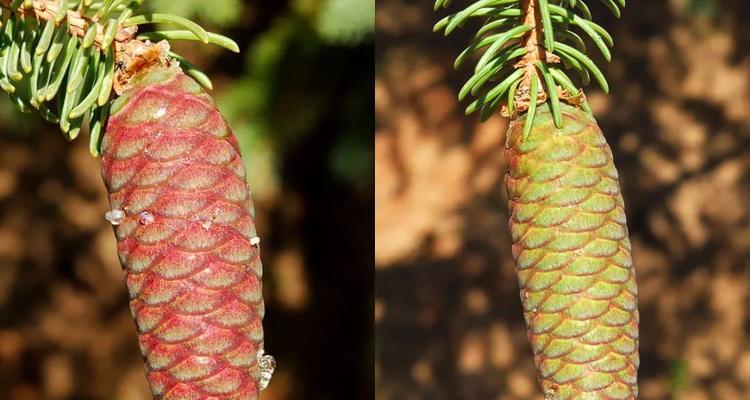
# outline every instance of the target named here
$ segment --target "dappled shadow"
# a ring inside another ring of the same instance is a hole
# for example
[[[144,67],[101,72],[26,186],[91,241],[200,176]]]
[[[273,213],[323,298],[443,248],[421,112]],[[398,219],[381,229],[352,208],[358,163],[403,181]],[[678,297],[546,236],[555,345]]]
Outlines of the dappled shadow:
[[[612,94],[605,96],[594,88],[586,90],[592,106],[612,149],[621,176],[640,290],[641,332],[641,394],[645,399],[667,399],[678,392],[684,399],[743,398],[750,394],[750,343],[745,339],[750,251],[750,117],[750,29],[742,21],[750,15],[746,1],[724,1],[722,16],[695,14],[681,2],[630,1],[621,21],[610,17],[599,4],[591,4],[596,18],[611,31],[616,43],[612,63],[606,67]],[[431,32],[431,24],[440,17],[432,12],[431,1],[379,1],[377,54],[376,145],[376,310],[380,399],[541,399],[525,334],[507,227],[506,199],[503,184],[503,147],[505,124],[498,116],[481,125],[475,116],[465,117],[455,97],[469,70],[452,71],[452,59],[468,39],[467,30],[447,39]]]

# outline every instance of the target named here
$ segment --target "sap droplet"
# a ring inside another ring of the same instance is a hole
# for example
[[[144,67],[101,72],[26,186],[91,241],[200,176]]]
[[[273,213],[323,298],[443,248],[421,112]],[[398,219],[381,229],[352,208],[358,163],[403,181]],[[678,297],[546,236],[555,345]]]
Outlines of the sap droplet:
[[[106,213],[105,214],[105,219],[115,226],[120,225],[123,221],[125,217],[125,215],[124,211],[120,210],[111,210]]]
[[[162,107],[155,111],[154,116],[156,118],[160,118],[164,116],[166,114],[167,110],[166,108]]]
[[[276,362],[274,357],[270,355],[266,355],[264,349],[259,349],[257,353],[258,364],[260,368],[261,372],[261,378],[259,384],[261,391],[267,388],[268,385],[276,368]]]
[[[545,391],[545,400],[553,400],[559,388],[557,384],[552,384],[549,390]]]
[[[203,356],[199,356],[194,358],[195,362],[199,364],[210,364],[212,360],[210,357]]]
[[[144,211],[139,214],[139,223],[142,225],[148,225],[154,222],[155,218],[151,213],[147,211]]]
[[[257,236],[250,239],[250,244],[256,246],[254,245],[259,245],[260,241],[261,241],[259,237],[258,238]]]

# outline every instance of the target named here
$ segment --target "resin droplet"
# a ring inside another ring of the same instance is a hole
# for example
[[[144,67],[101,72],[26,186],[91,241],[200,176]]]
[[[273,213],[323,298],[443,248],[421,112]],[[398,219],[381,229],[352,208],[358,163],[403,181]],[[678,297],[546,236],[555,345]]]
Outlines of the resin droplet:
[[[161,107],[163,108],[159,108],[154,114],[154,116],[157,120],[158,119],[162,117],[166,114],[167,111],[166,108]]]
[[[208,229],[211,227],[213,222],[210,220],[205,220],[201,222],[201,226],[205,229],[207,230]]]
[[[120,225],[123,221],[125,217],[125,213],[121,210],[111,210],[106,213],[105,214],[105,219],[115,226]]]
[[[199,357],[194,357],[194,361],[198,364],[202,364],[205,365],[210,364],[212,360],[210,357],[202,356],[197,356]]]
[[[257,353],[258,364],[259,364],[261,371],[261,378],[259,384],[261,391],[267,388],[268,385],[276,368],[276,362],[274,357],[270,355],[265,355],[264,349],[260,349]]]
[[[139,218],[139,223],[142,225],[148,225],[154,222],[155,220],[154,216],[149,212],[148,211],[144,211],[140,213]]]
[[[259,237],[258,238],[257,236],[250,239],[250,244],[253,245],[258,245],[260,242],[261,241]]]

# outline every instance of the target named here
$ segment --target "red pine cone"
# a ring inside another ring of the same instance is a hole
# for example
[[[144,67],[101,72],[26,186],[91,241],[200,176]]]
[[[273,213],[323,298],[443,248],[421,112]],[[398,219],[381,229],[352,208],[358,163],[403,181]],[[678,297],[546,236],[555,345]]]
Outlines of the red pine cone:
[[[132,88],[115,101],[102,144],[102,175],[107,188],[112,209],[106,217],[114,224],[120,260],[125,271],[131,311],[135,321],[153,395],[158,399],[256,399],[270,377],[274,364],[271,356],[263,356],[263,322],[264,308],[261,286],[262,269],[252,203],[236,138],[210,98],[197,83],[176,68],[156,68],[136,77]]]

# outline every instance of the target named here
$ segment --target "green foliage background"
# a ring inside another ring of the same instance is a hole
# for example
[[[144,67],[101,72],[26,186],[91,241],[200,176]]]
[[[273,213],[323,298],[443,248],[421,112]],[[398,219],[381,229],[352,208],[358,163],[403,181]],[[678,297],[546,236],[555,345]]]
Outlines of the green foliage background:
[[[309,133],[331,109],[333,98],[344,98],[343,109],[336,110],[342,121],[343,134],[331,158],[331,168],[341,177],[347,179],[353,184],[367,180],[372,173],[371,136],[360,134],[374,125],[368,115],[372,110],[372,100],[362,94],[372,92],[369,84],[340,89],[337,83],[343,74],[354,72],[344,59],[329,58],[329,53],[364,46],[372,42],[375,17],[375,0],[292,0],[284,12],[262,23],[269,26],[243,47],[243,68],[238,76],[223,88],[217,100],[220,107],[230,121],[253,165],[249,165],[256,192],[263,196],[277,189],[278,182],[267,180],[269,172],[275,175],[279,153],[290,143]],[[238,0],[217,0],[208,2],[200,0],[151,0],[152,9],[196,18],[217,32],[243,28],[243,3]],[[343,62],[335,67],[331,61]]]

